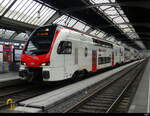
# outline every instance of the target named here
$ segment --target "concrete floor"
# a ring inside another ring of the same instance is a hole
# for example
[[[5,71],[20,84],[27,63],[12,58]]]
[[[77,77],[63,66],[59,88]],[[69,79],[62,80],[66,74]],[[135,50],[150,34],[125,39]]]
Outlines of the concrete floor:
[[[19,79],[19,77],[17,72],[8,72],[10,73],[6,73],[0,74],[0,82],[8,81],[12,80]]]
[[[150,107],[149,109],[150,104],[150,100],[149,102],[150,96],[149,90],[150,86],[150,59],[147,65],[144,73],[138,88],[132,103],[129,109],[129,113],[150,113]]]

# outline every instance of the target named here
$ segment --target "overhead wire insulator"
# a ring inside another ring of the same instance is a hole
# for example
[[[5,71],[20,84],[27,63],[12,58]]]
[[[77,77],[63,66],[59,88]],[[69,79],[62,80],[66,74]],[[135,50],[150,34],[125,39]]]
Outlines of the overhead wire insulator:
[[[37,18],[41,18],[41,14],[40,14],[42,9],[45,4],[44,2],[41,7],[37,12]]]

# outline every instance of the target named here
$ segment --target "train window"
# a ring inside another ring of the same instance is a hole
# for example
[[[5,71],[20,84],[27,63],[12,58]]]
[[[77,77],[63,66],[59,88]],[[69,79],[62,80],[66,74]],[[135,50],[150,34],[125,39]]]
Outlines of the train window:
[[[108,63],[107,62],[107,57],[104,57],[104,64]]]
[[[103,57],[101,57],[101,64],[103,64]]]
[[[59,54],[71,54],[72,52],[72,43],[68,41],[61,41],[58,47],[57,52]]]
[[[85,48],[85,57],[89,56],[88,55],[88,48]]]
[[[101,63],[101,57],[98,57],[98,65],[102,64]]]
[[[98,65],[103,64],[110,63],[111,62],[111,58],[109,57],[99,57],[98,60]]]
[[[105,63],[109,62],[108,61],[108,58],[106,56],[105,58]]]
[[[106,63],[110,63],[111,62],[111,58],[110,57],[106,57]]]
[[[103,64],[106,64],[106,57],[103,57]]]

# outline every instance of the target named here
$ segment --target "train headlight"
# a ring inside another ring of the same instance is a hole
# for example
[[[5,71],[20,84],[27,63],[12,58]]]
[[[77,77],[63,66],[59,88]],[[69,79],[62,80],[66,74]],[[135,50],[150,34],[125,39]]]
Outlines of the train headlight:
[[[26,63],[25,62],[21,61],[21,65],[24,65],[25,67]]]
[[[40,64],[42,65],[40,66],[49,66],[50,64],[50,62],[45,62]]]

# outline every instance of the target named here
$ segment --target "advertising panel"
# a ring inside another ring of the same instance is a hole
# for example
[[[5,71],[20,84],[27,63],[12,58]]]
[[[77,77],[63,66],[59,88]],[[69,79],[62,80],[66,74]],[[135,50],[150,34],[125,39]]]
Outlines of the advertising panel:
[[[0,45],[0,62],[3,62],[3,45]]]
[[[15,49],[14,52],[14,60],[17,62],[19,62],[21,59],[22,50],[18,49]]]
[[[3,45],[3,61],[8,63],[11,64],[12,64],[13,58],[13,52],[12,45]]]

